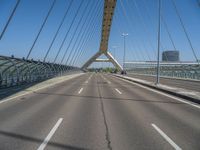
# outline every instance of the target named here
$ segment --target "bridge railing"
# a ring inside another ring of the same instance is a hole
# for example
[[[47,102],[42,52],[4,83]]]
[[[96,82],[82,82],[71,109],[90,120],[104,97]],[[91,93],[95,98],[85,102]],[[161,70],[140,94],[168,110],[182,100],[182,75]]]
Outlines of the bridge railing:
[[[48,79],[56,76],[63,75],[69,72],[73,71],[77,71],[80,69],[70,66],[63,65],[50,63],[32,60],[27,60],[18,58],[10,57],[0,56],[0,88],[8,87],[12,86],[19,85],[36,82]]]
[[[164,63],[162,64],[161,62],[160,69],[160,76],[167,77],[178,78],[189,79],[193,79],[200,80],[200,65],[196,63]],[[155,76],[156,74],[156,64],[154,63],[141,63],[139,64],[126,64],[126,68],[127,72],[139,74],[146,75],[150,75]]]

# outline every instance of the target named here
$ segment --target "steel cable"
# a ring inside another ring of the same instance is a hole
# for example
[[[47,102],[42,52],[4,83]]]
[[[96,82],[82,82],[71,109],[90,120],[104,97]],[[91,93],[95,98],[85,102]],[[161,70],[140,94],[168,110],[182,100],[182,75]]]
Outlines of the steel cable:
[[[177,7],[175,1],[173,0],[171,0],[175,9],[176,13],[178,17],[182,27],[188,41],[192,51],[193,55],[195,58],[197,63],[199,64],[198,58],[193,47],[191,40],[185,26],[182,19]]]
[[[43,60],[43,62],[45,62],[48,55],[56,39],[61,28],[63,24],[66,19],[66,17],[72,5],[73,0],[71,0],[69,5],[67,5],[67,7],[66,12],[65,12],[60,24],[51,42],[51,44],[50,44],[48,49]]]
[[[76,34],[76,32],[78,36],[75,40],[75,41],[71,49],[71,51],[70,51],[66,61],[65,64],[67,64],[69,60],[70,59],[74,49],[75,45],[76,45],[79,38],[79,36],[81,32],[83,29],[85,22],[86,24],[87,19],[85,19],[85,20],[80,28],[79,32],[78,33],[77,32],[80,25],[83,19],[85,14],[87,15],[88,17],[88,13],[86,14],[87,10],[89,6],[89,2],[91,1],[88,1],[87,5],[86,3],[86,8],[84,9],[84,13],[82,13],[81,18],[77,24],[77,26],[74,33],[72,38],[66,50],[66,52],[63,57],[64,57],[69,49],[69,48],[71,45],[74,38]]]
[[[0,35],[0,40],[1,40],[5,33],[9,25],[11,20],[12,20],[13,17],[20,2],[20,0],[17,0],[17,2],[10,16],[9,17],[9,18],[6,24],[3,29],[2,33]]]
[[[93,30],[90,35],[89,33],[86,41],[85,39],[85,42],[83,43],[81,52],[82,52],[77,58],[75,61],[76,64],[77,60],[81,60],[81,59],[84,53],[85,54],[87,54],[83,52],[87,52],[82,50],[85,49],[89,49],[84,47],[86,47],[90,44],[87,42],[91,40],[89,39],[93,39],[92,38],[95,34],[95,33]],[[95,27],[95,24],[96,25],[97,25],[97,29],[98,29],[100,30],[96,32],[100,32],[99,33],[101,32],[101,23],[97,24],[96,24],[95,23],[95,21],[93,25],[94,25],[93,27],[95,28],[92,29],[96,29]],[[99,13],[98,12],[97,17],[100,16],[102,18],[103,18],[103,14],[100,15],[102,16],[98,15],[101,13]],[[100,18],[99,21],[101,21]],[[101,34],[99,34],[100,35],[101,37]]]
[[[98,9],[100,10],[96,12],[98,13],[96,14],[92,17],[91,15],[90,21],[87,25],[86,27],[88,28],[85,29],[85,33],[82,35],[86,35],[85,36],[85,37],[84,36],[81,44],[81,41],[80,43],[77,47],[78,52],[77,53],[71,61],[70,64],[73,66],[77,58],[80,54],[82,52],[80,47],[82,47],[84,43],[84,40],[85,42],[87,38],[85,38],[86,37],[88,37],[87,34],[88,32],[89,34],[89,30],[92,31],[94,27],[95,22],[93,22],[95,18],[98,18],[98,14],[101,14],[98,12],[102,9]],[[94,10],[97,8],[101,8],[97,6],[98,7],[94,7],[95,9]]]
[[[55,57],[53,63],[55,63],[61,51],[61,49],[62,49],[67,38],[72,27],[77,16],[82,5],[84,0],[82,0],[82,1],[78,7],[77,12],[76,10],[75,16],[74,16],[69,28],[68,29],[65,35],[64,39],[63,39],[61,44]]]
[[[46,16],[44,21],[43,22],[37,35],[28,53],[26,59],[28,59],[29,58],[32,51],[41,33],[50,15],[54,6],[55,6],[56,0],[54,0]]]
[[[128,15],[126,13],[125,8],[121,0],[119,0],[121,5],[123,14],[130,26],[132,24],[129,22]],[[151,60],[150,56],[147,50],[144,48],[145,51],[147,55],[147,57],[150,61]],[[134,36],[133,30],[131,30],[133,34]],[[144,54],[143,53],[143,55],[144,55]]]
[[[98,0],[95,6],[93,4],[91,5],[92,7],[93,8],[89,9],[89,11],[87,15],[86,14],[85,22],[83,23],[81,28],[82,28],[85,26],[85,29],[84,30],[82,29],[83,31],[81,35],[81,33],[77,34],[81,36],[79,36],[80,38],[80,39],[77,45],[76,50],[75,47],[75,43],[73,47],[74,50],[75,48],[74,52],[70,61],[69,64],[71,64],[71,62],[74,58],[78,50],[78,46],[79,46],[83,38],[85,33],[86,33],[87,29],[87,26],[88,28],[91,22],[92,14],[91,16],[89,15],[93,13],[90,12],[92,12],[97,8],[99,7],[97,7],[99,2]],[[68,62],[67,60],[66,65]],[[87,21],[88,24],[86,24]]]

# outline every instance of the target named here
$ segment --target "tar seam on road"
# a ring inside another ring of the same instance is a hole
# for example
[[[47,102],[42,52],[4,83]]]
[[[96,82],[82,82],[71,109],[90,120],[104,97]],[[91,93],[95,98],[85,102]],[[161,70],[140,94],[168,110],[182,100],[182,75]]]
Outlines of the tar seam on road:
[[[105,113],[104,106],[101,93],[100,90],[100,88],[97,82],[97,86],[100,100],[102,115],[103,115],[104,123],[106,129],[106,133],[105,137],[106,135],[107,146],[109,150],[112,150],[111,142],[109,132],[107,123]]]

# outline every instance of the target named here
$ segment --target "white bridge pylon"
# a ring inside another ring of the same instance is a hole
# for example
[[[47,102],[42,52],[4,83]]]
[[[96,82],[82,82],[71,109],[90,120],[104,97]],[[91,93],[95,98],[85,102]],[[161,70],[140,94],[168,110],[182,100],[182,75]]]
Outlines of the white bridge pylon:
[[[105,0],[104,3],[104,9],[103,20],[102,27],[101,40],[100,47],[99,51],[86,62],[82,67],[83,70],[85,70],[94,62],[111,62],[115,67],[121,71],[122,69],[123,71],[122,67],[112,55],[108,51],[108,42],[110,34],[110,30],[115,7],[116,5],[116,0]],[[102,55],[103,54],[108,58],[106,59],[96,59]]]

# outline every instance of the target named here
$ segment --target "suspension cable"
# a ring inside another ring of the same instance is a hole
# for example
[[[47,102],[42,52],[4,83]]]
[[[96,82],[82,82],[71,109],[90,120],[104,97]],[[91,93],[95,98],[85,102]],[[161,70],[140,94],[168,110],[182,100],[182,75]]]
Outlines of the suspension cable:
[[[149,24],[150,22],[152,26],[153,26],[153,22],[152,24],[153,21],[154,22],[151,14],[150,16],[149,13],[150,15],[149,10],[144,3],[145,3],[144,0],[141,0],[143,4],[143,9],[144,9],[148,12],[146,13],[148,18],[149,18],[149,20],[151,20],[151,22],[150,21],[149,22]],[[161,49],[164,49],[162,42],[163,41],[160,41],[160,45]],[[172,37],[170,34],[170,32],[168,34],[169,38]],[[166,28],[167,28],[167,24],[163,26],[165,27]],[[164,16],[163,19],[161,18],[163,22],[164,20]],[[166,56],[167,60],[169,59],[167,57],[169,56]],[[154,30],[157,32],[157,29]],[[166,29],[167,30],[169,31],[170,30]],[[162,13],[161,16],[162,18]],[[156,52],[156,54],[155,57],[157,54]],[[173,38],[171,38],[171,39],[172,39]],[[172,44],[173,44],[173,43],[172,42]]]
[[[135,14],[138,14],[138,17],[140,21],[143,26],[144,31],[146,35],[150,35],[147,28],[147,25],[142,18],[143,18],[141,13],[140,12],[139,7],[136,1],[132,1],[135,8],[136,8],[136,12],[138,12]],[[149,43],[155,54],[156,54],[155,48],[152,43],[151,39],[148,38]]]
[[[83,0],[82,1],[78,7],[77,12],[76,10],[75,16],[74,16],[69,28],[68,29],[65,35],[64,39],[63,39],[61,44],[55,57],[53,63],[55,63],[61,51],[61,50],[63,47],[66,40],[73,25],[76,18],[83,3]]]
[[[77,56],[75,58],[72,65],[76,64],[77,60],[81,60],[78,58],[83,54],[84,50],[83,49],[85,46],[87,42],[90,38],[93,33],[94,36],[94,32],[93,32],[95,28],[93,27],[95,27],[95,23],[94,19],[92,20],[94,21],[92,27],[87,29],[89,30],[86,32],[87,34],[82,42],[79,47],[79,52]]]
[[[171,42],[173,46],[174,50],[177,50],[174,42],[171,34],[169,31],[168,25],[167,24],[162,14],[161,17],[163,23],[165,27]]]
[[[116,22],[116,27],[117,27],[119,35],[124,32],[121,31],[122,24],[121,26],[120,22],[121,23],[119,20],[117,24]],[[119,13],[117,8],[116,7],[115,17],[114,15],[115,18],[114,19],[116,18],[116,20],[118,15],[119,17]],[[141,54],[138,52],[138,48],[136,48],[135,51],[137,53],[136,56],[137,54],[139,58],[140,57],[142,56],[139,55],[138,54]],[[131,51],[134,58],[136,61],[136,58],[133,51]],[[133,49],[134,50],[133,46],[131,45],[131,49]],[[135,45],[135,44],[134,41],[131,43],[134,43],[133,45]],[[143,59],[144,59],[144,55],[142,55]],[[113,20],[113,21],[114,21],[114,20]]]
[[[128,20],[129,22],[128,16],[125,10],[125,8],[121,0],[119,0],[122,8],[122,11],[128,23]],[[146,48],[144,48],[145,51],[149,60],[151,60],[150,56]],[[132,30],[131,30],[132,32],[134,31]],[[129,23],[130,25],[130,22]]]
[[[122,5],[122,0],[121,3],[120,3],[123,11],[122,12],[124,16],[126,19],[127,23],[129,23],[128,26],[129,24],[129,28],[131,28],[131,23],[127,21],[129,21],[129,20],[124,7],[123,6],[125,5]],[[145,60],[145,57],[143,56],[146,56],[143,52],[143,51],[140,44],[137,45],[138,49],[140,49],[140,51],[144,60]],[[132,30],[131,31],[133,34],[134,35],[136,34],[132,32],[135,32]],[[147,59],[149,58],[147,55]],[[137,40],[136,38],[135,40]],[[139,43],[138,41],[137,43]],[[147,51],[146,49],[145,51]]]
[[[27,59],[28,59],[37,41],[46,23],[49,17],[51,12],[52,12],[53,7],[55,6],[56,0],[54,0],[46,16],[44,21],[43,22],[37,35],[30,49],[26,58]]]
[[[3,29],[2,33],[0,35],[0,40],[1,40],[5,33],[9,25],[11,20],[12,20],[13,17],[20,2],[20,0],[17,0],[17,2],[10,16],[9,17],[9,18],[6,24]]]
[[[101,23],[97,24],[99,23],[95,24],[95,21],[92,26],[93,26],[90,34],[88,34],[86,39],[82,46],[81,47],[81,52],[79,56],[75,59],[74,63],[75,65],[77,61],[82,59],[79,59],[83,57],[83,54],[87,54],[85,53],[88,52],[83,50],[87,48],[84,47],[87,47],[89,43],[87,42],[91,40],[89,39],[92,39],[95,34],[94,30],[93,32],[92,30],[96,29],[95,28],[95,25],[97,25],[97,28],[100,30],[98,32],[102,31],[101,30]],[[97,16],[96,19],[99,15],[100,17],[101,18],[103,18],[103,13],[98,13],[97,12]],[[102,34],[98,35],[101,36],[101,35]],[[98,20],[101,21],[100,19]],[[98,14],[102,14],[100,15]]]
[[[85,19],[80,28],[79,32],[78,33],[77,32],[79,27],[79,26],[81,23],[83,19],[85,14],[86,14],[86,17],[87,16],[88,16],[90,12],[90,10],[87,14],[86,13],[89,6],[89,2],[91,1],[88,1],[88,2],[85,9],[84,13],[82,13],[81,19],[79,21],[77,25],[77,27],[74,34],[73,33],[74,36],[72,40],[71,38],[70,44],[68,46],[67,51],[68,51],[71,44],[76,34],[77,33],[78,36],[75,40],[75,41],[71,49],[71,51],[70,51],[65,64],[67,64],[69,60],[70,59],[72,54],[74,50],[74,48],[77,43],[80,36],[78,35],[80,35],[87,20],[88,19]],[[91,9],[92,8],[88,9],[91,10]],[[91,7],[93,6],[92,4]]]
[[[72,64],[73,65],[74,60],[77,56],[78,54],[79,56],[80,50],[81,49],[78,49],[81,44],[82,41],[84,41],[86,34],[86,33],[90,32],[87,30],[91,29],[88,27],[90,27],[92,23],[94,18],[96,15],[92,16],[93,13],[89,13],[91,14],[89,20],[86,25],[84,32],[82,34],[78,44],[77,45],[75,52],[71,60],[70,61],[69,65]],[[98,1],[95,6],[96,7],[92,7],[94,8],[92,12],[97,8],[101,8],[99,7],[98,6],[99,1]],[[97,12],[98,14],[98,11]],[[89,15],[88,16],[89,18]]]
[[[90,13],[97,8],[99,7],[97,7],[99,2],[97,0],[95,7],[92,3],[91,7],[86,15],[86,17],[84,23],[82,25],[81,29],[78,34],[79,35],[81,35],[77,38],[79,41],[77,45],[79,45],[82,40],[83,37],[86,31],[87,27],[90,23],[90,19],[87,19],[91,16],[89,15],[93,13]],[[67,59],[66,63],[67,65],[70,58],[70,60],[69,64],[71,64],[71,62],[74,58],[78,50],[79,49],[75,48],[76,44],[75,43],[77,42],[75,42],[72,49],[74,50],[71,50],[75,53],[73,53],[71,58],[68,57],[68,61]],[[88,25],[86,24],[88,21]],[[82,28],[86,27],[85,28],[85,29]],[[80,32],[83,31],[82,33]]]
[[[175,9],[176,13],[178,17],[182,27],[188,41],[192,51],[197,63],[199,64],[198,58],[196,54],[191,41],[188,33],[186,29],[180,14],[176,5],[175,1],[173,0],[171,0]]]
[[[92,38],[90,37],[94,36],[95,32],[94,33],[95,25],[98,25],[96,24],[95,23],[95,19],[92,20],[94,21],[91,28],[88,29],[91,29],[90,32],[88,30],[86,37],[82,43],[80,47],[79,45],[79,50],[80,48],[79,52],[80,50],[79,56],[78,54],[74,60],[73,64],[76,64],[78,60],[82,60],[80,58],[83,54],[85,52],[85,53],[88,52],[83,50],[85,49],[86,44],[88,44],[88,41]],[[98,13],[97,15],[98,17],[100,13]]]
[[[73,0],[71,0],[69,5],[67,5],[67,8],[62,19],[60,24],[58,28],[52,41],[51,40],[51,44],[50,44],[48,49],[43,60],[43,62],[45,62],[48,55],[56,39],[61,28],[63,24],[66,19],[66,17],[72,5]]]

